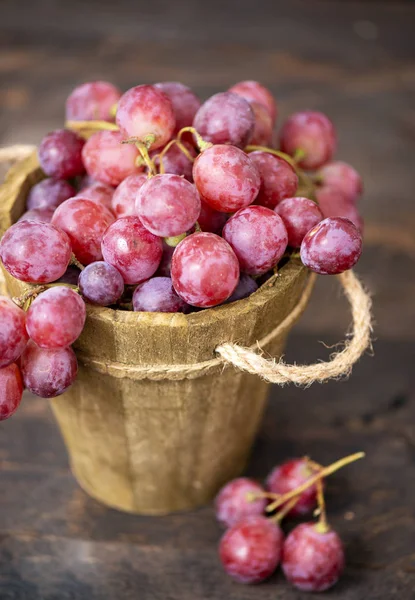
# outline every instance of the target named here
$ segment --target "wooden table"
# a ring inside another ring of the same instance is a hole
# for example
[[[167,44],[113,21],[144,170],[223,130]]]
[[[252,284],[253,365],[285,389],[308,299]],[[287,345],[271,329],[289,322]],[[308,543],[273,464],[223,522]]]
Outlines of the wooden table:
[[[344,576],[328,597],[358,600],[409,600],[415,598],[415,394],[414,355],[415,291],[413,255],[394,247],[414,234],[415,216],[413,193],[413,159],[415,131],[414,95],[415,81],[413,24],[415,8],[411,2],[280,1],[214,0],[199,2],[76,0],[69,2],[3,0],[0,24],[0,144],[38,142],[44,133],[62,124],[64,99],[75,84],[98,77],[111,80],[125,88],[140,82],[181,79],[205,97],[243,78],[257,78],[272,88],[278,99],[282,117],[299,108],[319,108],[333,118],[339,130],[339,156],[353,163],[363,174],[367,190],[360,206],[367,222],[368,243],[358,269],[374,296],[376,324],[373,356],[365,355],[348,382],[314,386],[307,390],[275,387],[247,473],[261,479],[273,465],[289,457],[308,454],[324,464],[357,450],[365,450],[367,458],[333,477],[328,485],[329,518],[346,542],[348,567]],[[233,584],[222,572],[215,552],[221,531],[210,508],[163,518],[132,517],[103,507],[83,494],[69,472],[65,451],[46,401],[27,396],[16,416],[0,426],[0,599],[5,600],[116,600],[123,599],[198,600],[299,599],[307,596],[292,590],[279,574],[256,589]],[[327,357],[328,351],[317,340],[331,344],[342,339],[350,317],[332,279],[320,280],[309,308],[289,341],[286,360],[307,361]],[[373,245],[382,225],[389,235],[388,247]]]

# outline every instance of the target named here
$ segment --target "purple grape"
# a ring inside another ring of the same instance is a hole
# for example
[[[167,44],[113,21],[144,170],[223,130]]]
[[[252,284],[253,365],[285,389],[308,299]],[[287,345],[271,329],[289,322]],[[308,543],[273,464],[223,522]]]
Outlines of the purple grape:
[[[26,204],[27,210],[38,209],[53,209],[53,210],[63,202],[76,194],[75,188],[66,181],[61,179],[46,178],[33,186],[29,192]]]
[[[33,394],[45,398],[50,398],[55,397],[63,393],[75,380],[77,373],[77,360],[74,352],[71,347],[66,347],[54,349],[46,349],[38,347],[31,339],[21,357],[21,367],[24,384]]]
[[[89,264],[80,274],[79,279],[79,288],[81,293],[89,302],[103,306],[108,306],[118,301],[124,290],[124,282],[123,278],[116,268],[104,261],[100,261]]]
[[[281,150],[294,157],[298,151],[304,155],[298,160],[298,165],[302,168],[308,170],[319,168],[331,159],[336,147],[336,133],[333,125],[326,115],[313,111],[303,111],[292,115],[284,124],[281,131],[280,138]]]
[[[299,248],[304,237],[309,230],[320,222],[324,218],[322,213],[317,204],[308,198],[298,197],[294,197],[285,199],[276,206],[275,211],[282,218],[288,234],[288,246],[295,248]]]
[[[133,293],[133,303],[134,311],[159,312],[169,313],[180,312],[185,312],[187,308],[187,304],[177,295],[172,285],[171,277],[154,277],[138,286]]]
[[[75,133],[64,129],[60,129],[47,134],[42,140],[38,149],[38,154],[40,165],[47,176],[60,179],[72,178],[83,174],[85,170],[82,158],[82,151],[85,141]]]
[[[253,293],[258,289],[258,285],[254,279],[245,273],[241,273],[238,285],[232,295],[227,299],[226,303],[234,302],[245,298],[249,296]]]

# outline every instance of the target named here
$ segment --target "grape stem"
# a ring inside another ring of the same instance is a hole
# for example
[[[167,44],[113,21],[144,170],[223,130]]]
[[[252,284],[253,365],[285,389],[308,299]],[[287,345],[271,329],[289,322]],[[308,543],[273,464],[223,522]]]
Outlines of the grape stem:
[[[80,134],[83,138],[87,139],[95,133],[99,131],[119,131],[119,127],[115,123],[111,123],[106,121],[97,120],[85,121],[69,121],[71,120],[65,122],[65,128],[76,132]]]
[[[40,286],[35,286],[25,292],[25,293],[18,297],[13,297],[12,300],[15,304],[24,310],[27,311],[34,299],[41,293],[47,289],[47,286],[38,285]]]
[[[181,129],[177,136],[177,138],[180,142],[184,133],[188,132],[192,134],[196,140],[197,145],[200,151],[201,152],[213,146],[213,144],[209,142],[204,140],[197,130],[193,127],[189,126]]]
[[[132,137],[125,140],[122,140],[121,144],[134,144],[138,150],[144,162],[148,169],[148,177],[150,178],[157,174],[157,170],[154,163],[150,157],[148,150],[155,141],[155,135],[149,135],[143,141],[136,137]]]
[[[192,162],[194,162],[194,158],[191,155],[187,149],[180,140],[177,138],[172,140],[165,146],[161,152],[154,157],[154,160],[159,159],[159,173],[164,175],[165,171],[163,160],[164,156],[173,145],[177,145],[177,146],[186,157]]]
[[[169,246],[171,247],[175,247],[185,238],[187,234],[185,233],[184,233],[177,236],[172,237],[168,237],[164,238],[165,243]]]
[[[81,270],[81,272],[85,268],[77,259],[76,257],[72,252],[70,262],[69,264],[75,266]]]
[[[306,152],[301,148],[297,148],[294,153],[293,158],[293,159],[296,164],[306,157]]]
[[[249,145],[245,147],[245,152],[249,153],[256,151],[266,152],[272,154],[281,158],[290,164],[294,168],[296,168],[296,164],[294,159],[286,153],[265,146],[253,145]]]

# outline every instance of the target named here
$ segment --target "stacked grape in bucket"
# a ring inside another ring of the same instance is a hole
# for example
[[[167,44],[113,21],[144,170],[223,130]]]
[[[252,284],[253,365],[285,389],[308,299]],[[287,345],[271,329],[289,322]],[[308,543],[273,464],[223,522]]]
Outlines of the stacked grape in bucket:
[[[27,199],[27,212],[4,235],[0,243],[0,255],[4,268],[17,279],[37,285],[19,299],[0,298],[0,420],[10,417],[19,406],[24,386],[38,396],[50,398],[62,394],[77,377],[77,361],[71,346],[83,329],[86,313],[84,302],[125,310],[186,313],[240,300],[255,292],[289,255],[299,254],[304,265],[319,274],[337,274],[351,268],[360,257],[362,224],[355,204],[361,192],[361,178],[347,163],[332,160],[336,144],[335,128],[325,114],[309,111],[294,114],[282,125],[278,144],[273,143],[277,108],[270,91],[258,83],[246,80],[202,103],[187,86],[174,82],[135,86],[123,94],[108,82],[85,83],[74,90],[66,102],[66,128],[49,133],[39,145],[39,162],[47,178],[32,187]]]

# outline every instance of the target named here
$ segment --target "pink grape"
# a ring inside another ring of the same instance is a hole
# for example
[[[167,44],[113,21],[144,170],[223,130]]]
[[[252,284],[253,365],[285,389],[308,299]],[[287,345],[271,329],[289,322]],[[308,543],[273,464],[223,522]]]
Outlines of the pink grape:
[[[24,311],[17,306],[7,297],[0,296],[0,321],[1,325],[0,332],[0,368],[4,367],[18,360],[24,349],[28,340],[28,335],[26,331],[26,316]]]
[[[326,218],[308,232],[304,238],[301,247],[300,253],[303,264],[313,271],[322,274],[339,274],[353,267],[357,262],[360,257],[362,249],[362,238],[359,232],[355,226],[350,220],[340,217],[334,218]]]
[[[116,268],[109,264],[103,261],[99,261],[90,264],[79,274],[79,288],[82,296],[92,303],[103,306],[108,306],[118,301],[123,293],[124,289],[124,282],[123,278]]]
[[[66,181],[61,179],[46,178],[33,186],[30,190],[28,195],[26,204],[27,210],[38,209],[54,209],[66,200],[74,196],[76,192],[73,186]]]
[[[267,152],[260,151],[256,151],[249,154],[250,159],[255,165],[260,175],[261,185],[255,203],[266,207],[272,209],[285,198],[294,196],[298,186],[298,177],[293,167],[284,159]]]
[[[350,165],[342,161],[333,161],[323,166],[316,174],[316,176],[323,186],[336,189],[344,195],[348,200],[355,202],[362,193],[363,189],[363,185],[362,180],[358,172]]]
[[[43,208],[45,209],[32,209],[25,212],[18,220],[18,222],[27,221],[32,221],[40,223],[50,223],[52,219],[54,213],[54,209]]]
[[[155,141],[148,147],[153,150],[164,146],[171,139],[176,127],[176,121],[172,103],[168,96],[162,91],[154,86],[148,85],[140,85],[130,89],[123,94],[119,101],[116,116],[116,123],[125,134],[126,137],[137,137],[140,141],[145,142],[147,137],[151,135],[155,136]]]
[[[299,590],[311,592],[322,592],[332,587],[338,580],[344,569],[345,563],[343,544],[335,531],[331,530],[324,532],[318,530],[318,524],[310,522],[301,524],[294,528],[287,537],[283,547],[282,568],[287,579]]]
[[[58,396],[65,392],[76,379],[77,371],[77,360],[74,352],[71,347],[67,347],[51,349],[46,349],[38,347],[32,340],[30,340],[21,358],[21,370],[24,383],[26,387],[34,394],[43,398],[50,398]]]
[[[282,495],[292,491],[307,481],[315,473],[305,458],[297,458],[286,462],[274,468],[268,476],[265,485],[267,490],[275,494]],[[316,507],[316,499],[317,489],[315,484],[302,492],[293,508],[289,511],[291,516],[302,516],[312,512]]]
[[[287,119],[282,128],[280,135],[280,143],[282,151],[292,156],[298,151],[304,152],[304,157],[298,160],[298,165],[302,168],[311,170],[319,168],[331,159],[336,148],[336,133],[333,125],[326,115],[313,111],[297,112]]]
[[[138,156],[138,149],[132,144],[123,144],[121,143],[125,138],[122,133],[115,131],[99,131],[90,137],[87,141],[82,152],[82,155],[86,170],[91,177],[111,186],[117,186],[127,177],[132,174],[139,172],[140,168],[136,167],[136,160]]]
[[[103,81],[95,81],[82,84],[76,87],[67,98],[66,103],[66,120],[79,120],[83,121],[94,120],[114,121],[114,117],[112,111],[121,96],[121,91],[109,82]]]
[[[38,149],[38,154],[40,165],[44,172],[47,176],[59,179],[63,179],[75,177],[83,174],[85,170],[82,158],[82,150],[85,142],[82,138],[72,131],[61,129],[47,134],[42,140]]]
[[[23,384],[21,374],[18,366],[14,363],[11,364],[0,369],[0,421],[4,420],[12,416],[17,409],[21,401],[23,392]]]
[[[352,201],[336,188],[327,186],[322,186],[316,190],[316,196],[322,213],[325,218],[330,217],[343,217],[349,219],[358,229],[361,233],[363,230],[363,221],[354,202]]]
[[[119,219],[108,228],[102,239],[102,253],[105,261],[115,267],[122,275],[125,283],[133,285],[143,282],[154,274],[159,266],[162,255],[162,242],[160,238],[154,235],[146,229],[138,217],[128,216]]]
[[[243,98],[230,92],[222,92],[210,97],[199,109],[194,118],[193,125],[204,140],[216,144],[231,144],[238,147],[243,148],[247,145],[253,133],[255,120],[254,115],[249,103]]]
[[[185,302],[177,295],[172,285],[171,277],[154,277],[137,286],[133,295],[133,303],[134,311],[159,312],[167,313],[186,312],[187,306]]]
[[[5,233],[0,242],[0,257],[6,270],[16,278],[24,282],[43,283],[49,283],[61,277],[67,268],[71,257],[71,243],[66,233],[52,224],[32,221],[21,221],[10,227]]]
[[[173,144],[163,156],[162,161],[165,173],[173,174],[183,176],[189,181],[193,181],[192,171],[193,167],[193,163],[182,151],[176,144]],[[189,154],[194,158],[197,156],[196,152],[193,146],[186,142],[182,142]],[[158,157],[159,151],[155,151],[152,155],[152,158],[156,166],[160,167],[160,160]]]
[[[251,584],[259,583],[271,576],[276,569],[281,559],[284,536],[279,526],[269,519],[262,516],[257,515],[244,518],[227,530],[220,541],[219,552],[221,562],[227,574],[240,583]]]
[[[163,252],[161,261],[157,270],[156,275],[162,277],[170,277],[171,273],[171,263],[173,255],[175,248],[169,245],[163,240],[162,246],[163,248]]]
[[[268,111],[271,117],[273,125],[275,124],[277,117],[277,107],[276,102],[271,92],[257,81],[251,81],[241,81],[230,88],[229,91],[234,93],[244,98],[251,103],[256,102],[264,106]]]
[[[253,203],[259,191],[261,183],[259,172],[253,161],[241,150],[233,146],[223,144],[214,146],[202,152],[195,161],[193,168],[193,176],[195,184],[203,200],[212,208],[220,212],[234,212]]]
[[[205,231],[220,234],[229,216],[226,213],[220,212],[212,208],[205,202],[201,199],[201,211],[198,218],[198,223],[202,231]]]
[[[258,289],[258,285],[254,279],[245,273],[241,273],[239,282],[233,293],[226,302],[229,303],[237,301],[245,298],[249,296],[253,293]]]
[[[239,268],[238,261],[232,249],[226,241],[213,233],[203,232],[192,234],[180,242],[173,255],[171,270],[171,275],[174,288],[181,298],[190,305],[201,307],[211,307],[222,303],[233,293],[239,280]]]
[[[77,196],[82,198],[91,200],[106,207],[107,209],[111,210],[112,200],[113,195],[115,191],[113,187],[101,182],[96,182],[91,185],[83,188],[82,191],[78,192]]]
[[[27,313],[26,324],[28,334],[35,343],[42,348],[60,348],[71,345],[81,334],[86,318],[86,310],[84,301],[74,290],[61,286],[49,288],[39,295],[32,303]]]
[[[232,526],[245,517],[263,514],[266,506],[268,502],[266,498],[260,498],[253,500],[249,497],[264,493],[263,489],[256,481],[243,477],[232,480],[226,484],[219,492],[215,499],[215,511],[217,520],[221,523],[228,527]]]
[[[299,248],[304,237],[309,230],[320,222],[324,218],[322,212],[316,203],[307,198],[301,197],[286,198],[276,206],[275,211],[282,218],[288,234],[288,246],[295,248]]]
[[[162,82],[154,85],[154,87],[165,93],[171,101],[176,121],[176,126],[174,132],[176,134],[183,128],[192,125],[194,117],[201,105],[201,101],[191,89],[179,82]]]
[[[131,175],[124,179],[116,189],[113,195],[111,203],[111,207],[117,218],[127,216],[136,215],[135,205],[137,194],[142,185],[147,181],[147,176],[143,174],[139,173]]]
[[[147,180],[138,191],[136,199],[136,213],[145,227],[152,233],[161,237],[172,237],[184,233],[194,225],[200,213],[200,197],[194,185],[178,175],[165,174],[155,176]]]
[[[261,206],[250,206],[235,213],[227,222],[222,233],[223,237],[231,246],[239,261],[241,271],[251,275],[259,275],[263,274],[276,265],[286,250],[288,239],[287,232],[281,217],[269,209]]]
[[[251,107],[253,111],[255,121],[253,133],[250,140],[250,144],[264,146],[268,147],[272,145],[273,129],[273,124],[271,116],[267,108],[257,102],[252,102]]]
[[[102,259],[101,244],[103,235],[106,230],[115,220],[113,214],[106,208],[102,205],[90,200],[79,197],[75,197],[66,201],[56,209],[52,221],[52,223],[68,234],[70,239],[73,251],[76,257],[81,263],[85,265]]]

